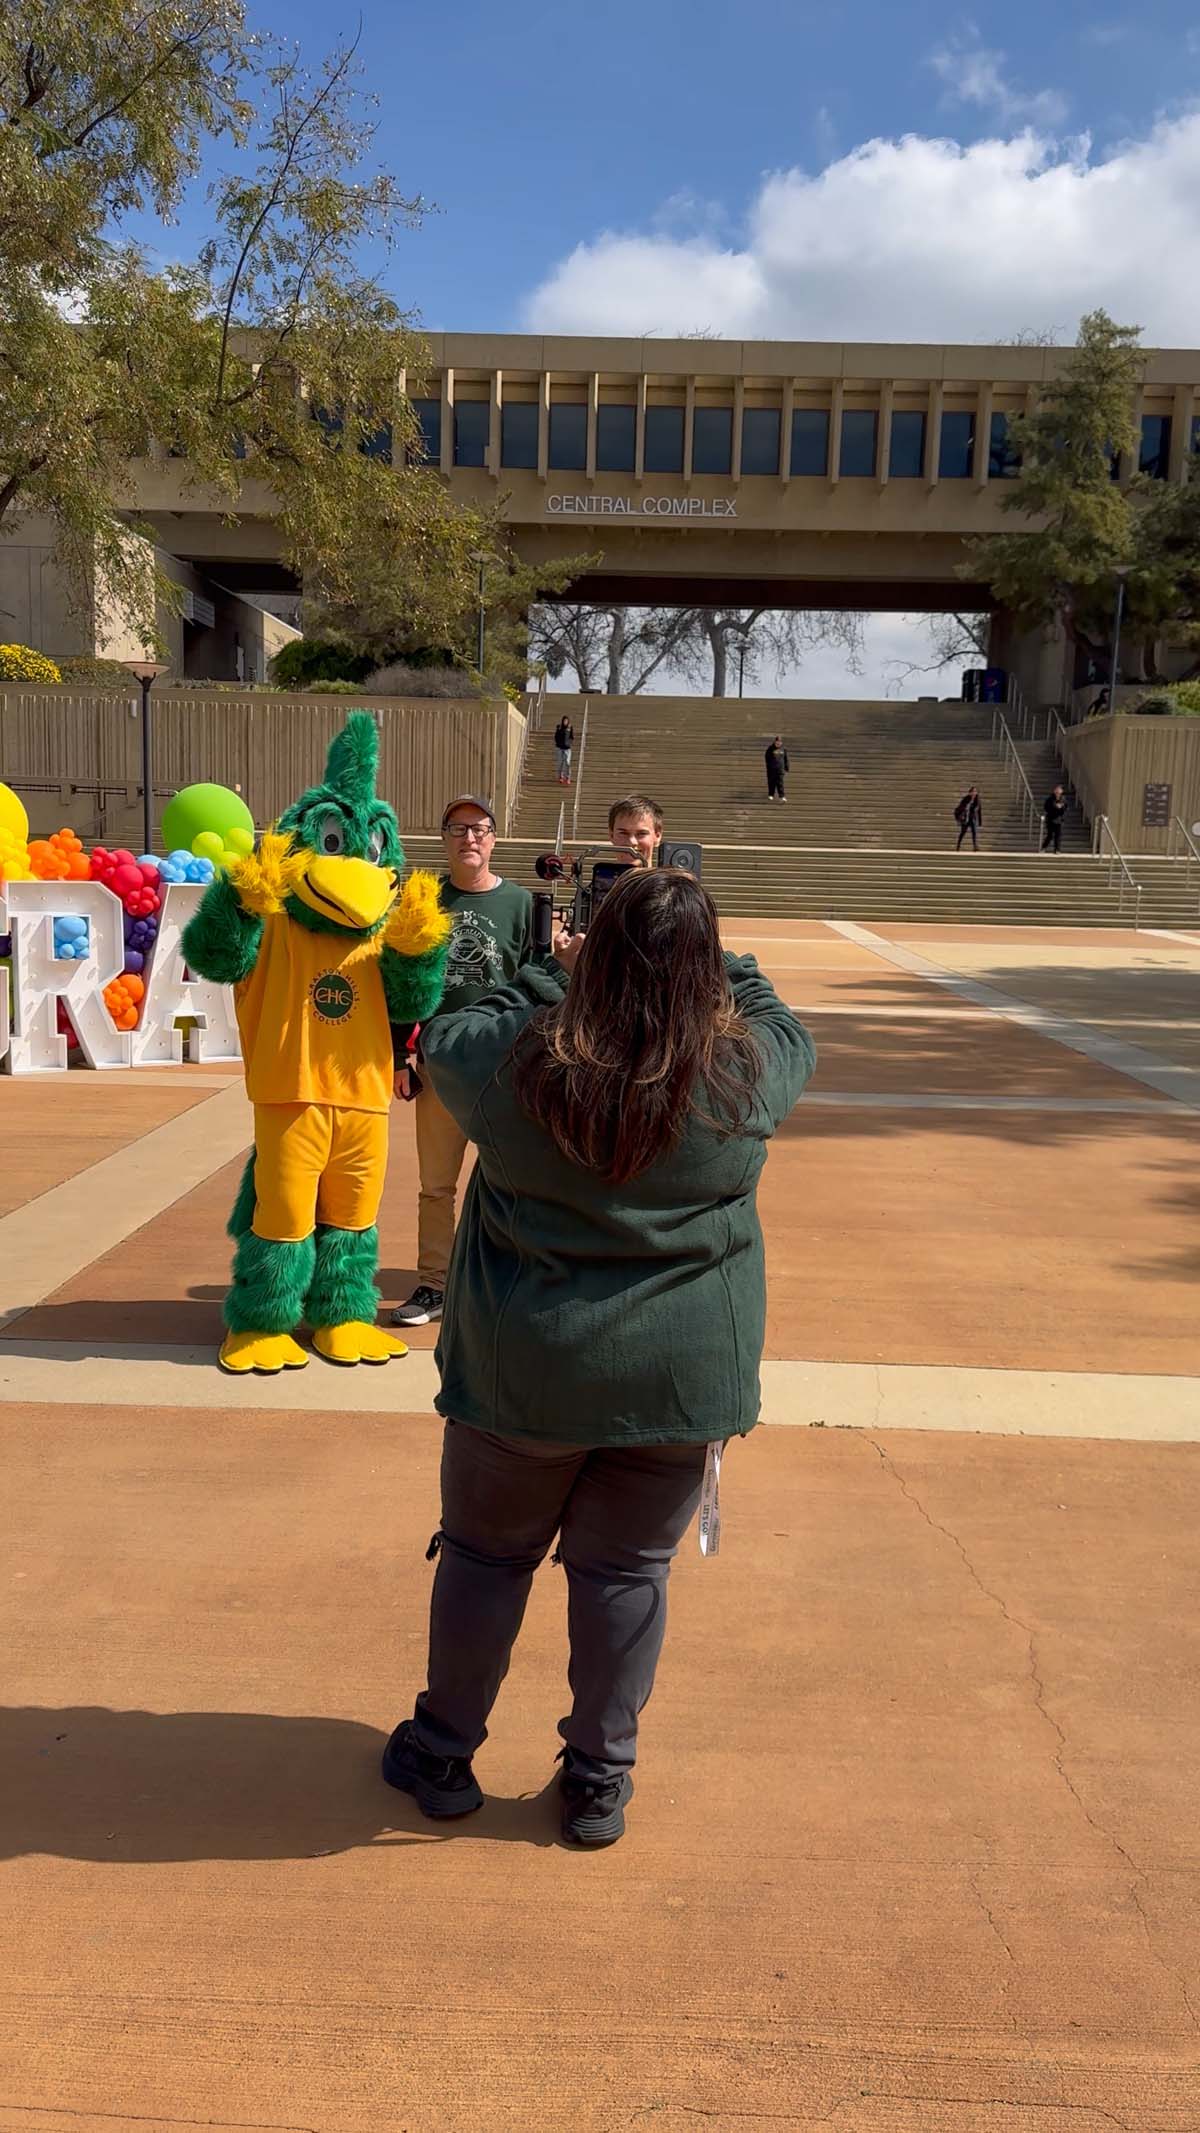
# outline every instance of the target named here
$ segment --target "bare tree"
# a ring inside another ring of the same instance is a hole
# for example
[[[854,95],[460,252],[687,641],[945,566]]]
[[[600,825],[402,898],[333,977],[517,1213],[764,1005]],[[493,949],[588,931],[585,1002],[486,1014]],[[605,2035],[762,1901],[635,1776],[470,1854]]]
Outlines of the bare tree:
[[[802,667],[805,655],[818,647],[837,646],[844,652],[848,672],[857,673],[862,667],[863,615],[852,611],[783,610],[759,607],[751,609],[698,608],[682,611],[685,618],[673,661],[678,672],[696,685],[707,684],[714,698],[729,695],[731,661],[736,662],[740,688],[747,678],[753,683],[768,675],[777,682],[791,670]]]
[[[674,658],[693,611],[668,607],[636,608],[545,602],[533,611],[530,622],[530,656],[544,663],[552,680],[572,673],[582,694],[640,694],[655,674]]]
[[[928,629],[930,656],[927,660],[915,660],[907,664],[898,660],[885,662],[889,673],[887,688],[889,695],[899,696],[911,682],[919,677],[938,673],[948,667],[987,662],[991,619],[988,613],[935,613],[919,617]]]

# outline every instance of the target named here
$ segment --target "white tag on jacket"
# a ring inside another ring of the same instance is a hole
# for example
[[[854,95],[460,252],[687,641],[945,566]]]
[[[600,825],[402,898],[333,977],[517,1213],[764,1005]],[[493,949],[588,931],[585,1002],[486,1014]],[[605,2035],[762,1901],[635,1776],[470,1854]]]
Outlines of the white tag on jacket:
[[[700,1552],[705,1557],[714,1555],[719,1551],[720,1535],[720,1508],[719,1487],[723,1440],[709,1441],[703,1475],[698,1527]]]

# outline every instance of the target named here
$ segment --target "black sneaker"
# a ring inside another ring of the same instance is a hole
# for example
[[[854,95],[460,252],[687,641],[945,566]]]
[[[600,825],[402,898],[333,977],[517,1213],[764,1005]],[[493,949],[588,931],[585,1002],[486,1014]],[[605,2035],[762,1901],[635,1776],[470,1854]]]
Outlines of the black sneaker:
[[[443,1310],[444,1292],[423,1283],[415,1289],[409,1299],[392,1312],[392,1322],[402,1326],[414,1327],[440,1320]]]
[[[625,1829],[624,1809],[633,1795],[633,1780],[626,1772],[604,1780],[576,1773],[565,1760],[559,1783],[562,1803],[561,1833],[567,1843],[583,1847],[596,1848],[611,1845],[620,1839]]]
[[[395,1729],[385,1749],[382,1760],[382,1776],[390,1785],[413,1796],[421,1812],[429,1818],[444,1819],[466,1816],[482,1807],[485,1798],[474,1776],[470,1760],[463,1758],[443,1758],[425,1751],[412,1739],[412,1721],[405,1720]]]

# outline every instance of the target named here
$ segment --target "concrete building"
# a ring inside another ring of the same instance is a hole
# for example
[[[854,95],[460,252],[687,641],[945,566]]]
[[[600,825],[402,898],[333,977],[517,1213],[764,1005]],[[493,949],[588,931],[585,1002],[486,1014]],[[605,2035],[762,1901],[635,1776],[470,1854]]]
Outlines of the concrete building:
[[[520,551],[531,560],[587,551],[599,556],[574,589],[579,597],[634,603],[667,601],[918,610],[990,606],[960,575],[970,538],[1007,524],[1000,507],[1014,467],[1007,425],[1031,406],[1070,351],[1038,347],[760,342],[444,334],[429,337],[429,374],[409,386],[429,457],[462,499],[500,504]],[[226,527],[219,507],[189,488],[179,462],[160,452],[137,469],[138,501],[165,549],[213,582],[251,594],[288,592],[265,486],[248,483],[239,525]],[[1135,412],[1140,443],[1118,472],[1182,481],[1199,429],[1200,351],[1145,350]],[[1016,633],[1008,616],[996,615],[992,653],[1040,700],[1063,700],[1074,679],[1065,643]]]

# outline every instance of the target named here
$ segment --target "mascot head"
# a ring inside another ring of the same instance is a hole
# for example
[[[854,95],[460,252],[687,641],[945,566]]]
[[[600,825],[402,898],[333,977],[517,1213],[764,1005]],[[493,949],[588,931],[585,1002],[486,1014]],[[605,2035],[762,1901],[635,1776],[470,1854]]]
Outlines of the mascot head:
[[[290,835],[289,891],[283,904],[291,918],[315,931],[370,935],[385,925],[398,896],[404,859],[395,812],[375,794],[379,736],[373,716],[364,711],[353,712],[329,748],[323,782],[306,790],[280,817],[278,831]]]

